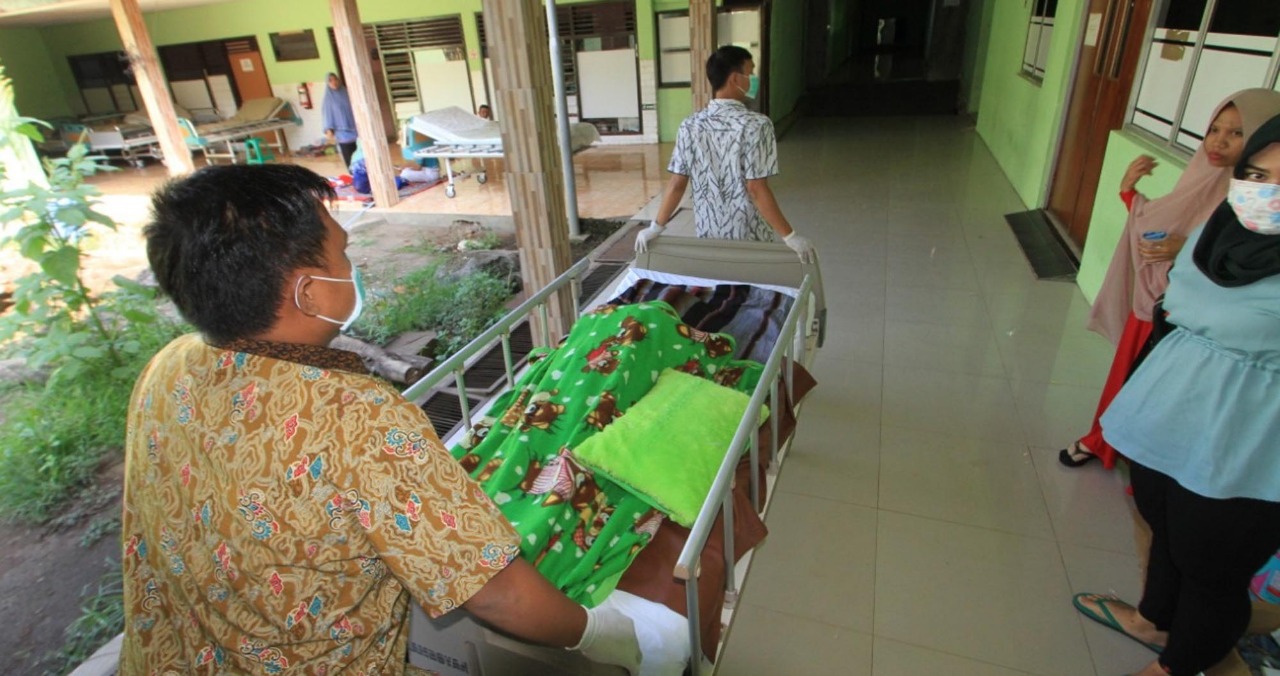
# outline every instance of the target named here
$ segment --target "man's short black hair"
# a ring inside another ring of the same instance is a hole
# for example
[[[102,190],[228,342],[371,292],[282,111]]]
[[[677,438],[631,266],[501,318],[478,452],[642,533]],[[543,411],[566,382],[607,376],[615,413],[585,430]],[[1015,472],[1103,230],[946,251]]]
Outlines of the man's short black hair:
[[[706,68],[707,76],[714,92],[723,88],[731,74],[741,71],[747,61],[751,61],[753,58],[750,52],[744,48],[733,45],[727,45],[721,47],[711,54],[707,61]]]
[[[275,325],[287,275],[298,268],[323,266],[326,228],[319,211],[323,200],[335,197],[327,180],[303,167],[285,164],[208,166],[186,177],[170,180],[152,196],[152,220],[144,229],[148,258],[159,285],[183,315],[215,345],[256,335]]]

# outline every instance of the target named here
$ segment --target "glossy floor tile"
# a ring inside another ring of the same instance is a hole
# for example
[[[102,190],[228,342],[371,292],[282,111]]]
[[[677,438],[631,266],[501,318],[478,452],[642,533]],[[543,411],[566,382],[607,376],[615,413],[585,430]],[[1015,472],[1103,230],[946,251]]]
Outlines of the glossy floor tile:
[[[796,442],[780,474],[768,520],[771,533],[748,577],[719,674],[1034,675],[1130,673],[1150,660],[1143,648],[1077,615],[1070,602],[1073,592],[1112,591],[1136,599],[1139,577],[1124,477],[1094,465],[1070,470],[1057,463],[1057,450],[1087,431],[1112,355],[1108,342],[1085,329],[1089,304],[1075,284],[1035,280],[1002,215],[1026,209],[976,134],[947,118],[826,120],[803,120],[778,145],[782,172],[770,181],[790,221],[819,245],[828,309],[829,338],[813,370],[820,384],[805,403]]]

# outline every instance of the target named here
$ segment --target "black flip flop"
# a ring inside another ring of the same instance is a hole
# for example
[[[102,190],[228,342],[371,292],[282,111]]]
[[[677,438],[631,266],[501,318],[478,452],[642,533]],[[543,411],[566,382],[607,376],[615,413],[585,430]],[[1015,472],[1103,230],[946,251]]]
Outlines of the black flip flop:
[[[1098,456],[1083,449],[1078,442],[1074,442],[1071,446],[1060,450],[1058,458],[1061,464],[1067,467],[1073,468],[1077,468],[1087,464],[1092,461],[1097,460]]]

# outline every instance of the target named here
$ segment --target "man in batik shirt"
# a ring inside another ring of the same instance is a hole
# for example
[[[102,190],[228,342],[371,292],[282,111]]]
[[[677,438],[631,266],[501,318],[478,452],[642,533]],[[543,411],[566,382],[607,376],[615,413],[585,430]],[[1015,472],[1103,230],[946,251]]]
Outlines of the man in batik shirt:
[[[645,251],[649,241],[661,234],[680,203],[688,186],[692,182],[695,234],[700,238],[763,241],[781,239],[807,263],[812,257],[813,245],[808,239],[796,233],[783,214],[768,183],[768,177],[778,173],[776,140],[772,123],[767,116],[748,110],[744,102],[758,95],[759,81],[750,52],[738,46],[724,46],[713,53],[707,61],[706,74],[715,95],[706,108],[693,114],[681,123],[668,171],[673,174],[656,216],[648,228],[637,235],[636,251]]]
[[[481,490],[443,448],[422,410],[367,373],[357,355],[326,347],[337,333],[352,323],[363,305],[359,272],[345,255],[346,234],[322,207],[332,193],[324,178],[292,165],[210,167],[164,186],[153,199],[154,220],[146,229],[148,256],[160,286],[199,332],[176,339],[153,359],[136,384],[129,413],[123,541],[126,626],[120,673],[306,673],[397,674],[405,670],[409,602],[421,603],[433,617],[461,607],[502,631],[548,646],[574,646],[593,659],[635,668],[640,660],[632,625],[619,614],[584,610],[554,589],[519,555],[518,537]]]

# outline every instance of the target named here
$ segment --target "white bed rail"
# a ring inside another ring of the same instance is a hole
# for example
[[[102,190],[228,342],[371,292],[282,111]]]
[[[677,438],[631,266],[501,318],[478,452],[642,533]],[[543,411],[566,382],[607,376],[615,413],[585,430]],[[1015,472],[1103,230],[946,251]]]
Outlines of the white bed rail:
[[[720,466],[708,495],[701,508],[675,566],[674,577],[685,581],[691,651],[690,672],[695,676],[703,671],[698,586],[701,559],[717,515],[723,514],[726,602],[733,602],[736,592],[733,510],[733,488],[738,465],[749,444],[751,479],[751,498],[754,510],[760,512],[758,423],[760,410],[768,399],[772,404],[771,419],[771,465],[779,449],[779,379],[786,356],[788,395],[793,391],[794,337],[808,306],[808,297],[813,292],[814,282],[812,275],[806,275],[778,336],[777,343],[781,348],[771,351],[759,381],[749,401],[747,409]]]
[[[503,347],[505,368],[508,387],[515,387],[514,363],[510,344],[512,329],[536,310],[539,314],[541,327],[540,344],[547,347],[550,343],[547,305],[551,296],[560,292],[568,284],[572,291],[572,305],[576,320],[581,287],[577,280],[590,268],[591,260],[584,258],[573,265],[549,284],[502,317],[496,323],[403,392],[405,398],[414,402],[450,377],[455,379],[461,407],[464,429],[469,431],[472,427],[469,405],[466,395],[465,372],[469,360],[500,339]]]

